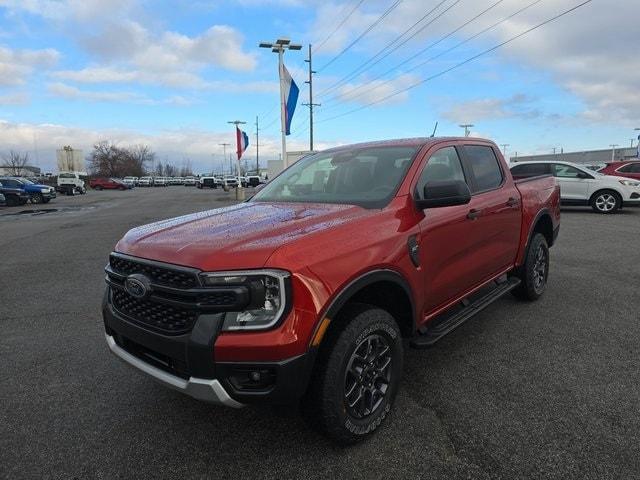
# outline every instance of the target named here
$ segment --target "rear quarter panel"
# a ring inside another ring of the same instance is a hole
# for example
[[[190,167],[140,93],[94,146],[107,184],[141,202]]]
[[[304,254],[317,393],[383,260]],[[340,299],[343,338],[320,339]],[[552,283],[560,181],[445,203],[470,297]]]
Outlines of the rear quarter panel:
[[[519,251],[516,264],[522,265],[526,251],[531,232],[540,216],[545,213],[549,214],[551,218],[554,230],[558,229],[560,222],[560,187],[551,175],[516,180],[515,184],[521,195],[522,211],[522,225]]]

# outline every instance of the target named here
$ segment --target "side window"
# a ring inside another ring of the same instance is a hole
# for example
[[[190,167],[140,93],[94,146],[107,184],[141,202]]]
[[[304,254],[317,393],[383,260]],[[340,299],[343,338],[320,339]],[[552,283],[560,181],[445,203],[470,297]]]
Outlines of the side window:
[[[522,176],[533,176],[549,174],[549,169],[548,164],[542,163],[538,163],[534,164],[530,164],[520,165],[514,166],[511,170],[513,175]]]
[[[554,176],[560,178],[580,178],[581,171],[571,166],[560,164],[554,164],[553,167]]]
[[[446,147],[437,151],[430,157],[421,174],[416,187],[419,195],[422,196],[426,182],[441,181],[454,181],[452,180],[466,181],[460,159],[454,147]]]
[[[491,147],[475,145],[464,146],[472,170],[475,178],[477,191],[482,192],[498,188],[503,182],[503,174],[496,156]]]
[[[627,164],[618,169],[617,171],[623,173],[630,173],[634,171],[632,168],[635,166],[632,164]]]

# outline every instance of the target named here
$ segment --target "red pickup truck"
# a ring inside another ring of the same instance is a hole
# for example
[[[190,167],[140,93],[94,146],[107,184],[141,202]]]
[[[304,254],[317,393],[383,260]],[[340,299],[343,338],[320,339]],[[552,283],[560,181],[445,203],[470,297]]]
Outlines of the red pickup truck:
[[[559,232],[559,189],[551,175],[514,181],[498,147],[491,141],[466,138],[427,138],[368,143],[335,148],[300,159],[244,203],[162,221],[130,230],[117,244],[106,268],[107,291],[102,305],[107,344],[115,355],[158,381],[198,399],[234,407],[256,403],[293,403],[301,400],[302,413],[323,432],[341,443],[353,443],[373,432],[388,415],[399,386],[405,346],[428,347],[508,291],[525,300],[536,300],[545,290],[549,268],[549,251]]]

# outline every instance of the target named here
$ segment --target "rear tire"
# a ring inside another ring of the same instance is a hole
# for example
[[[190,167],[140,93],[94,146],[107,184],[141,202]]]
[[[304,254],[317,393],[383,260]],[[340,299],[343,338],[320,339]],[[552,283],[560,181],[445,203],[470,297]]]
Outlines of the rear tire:
[[[21,203],[20,202],[18,198],[16,196],[12,195],[7,195],[6,198],[6,205],[10,207],[17,206]]]
[[[103,188],[99,185],[98,185],[94,187],[94,191],[95,190],[101,191]]]
[[[546,239],[541,233],[536,233],[531,240],[525,259],[525,264],[518,269],[517,277],[521,279],[521,284],[511,292],[519,299],[530,301],[534,301],[540,298],[545,292],[548,278],[549,264],[549,250]]]
[[[342,444],[354,444],[370,436],[383,422],[391,410],[398,388],[402,371],[403,353],[401,332],[393,317],[386,311],[367,304],[351,304],[344,308],[336,320],[341,327],[329,332],[321,347],[309,388],[302,402],[302,413],[311,425],[325,435]]]
[[[622,206],[622,199],[617,192],[610,190],[604,190],[595,193],[591,199],[591,205],[594,211],[603,214],[611,214],[617,212]]]

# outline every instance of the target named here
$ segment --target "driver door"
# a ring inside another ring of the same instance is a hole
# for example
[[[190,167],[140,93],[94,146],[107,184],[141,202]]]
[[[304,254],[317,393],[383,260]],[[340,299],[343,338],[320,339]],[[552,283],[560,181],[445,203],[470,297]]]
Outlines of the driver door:
[[[571,201],[585,201],[589,199],[590,185],[594,180],[593,177],[587,178],[580,178],[585,176],[584,172],[569,165],[561,164],[552,164],[552,173],[556,178],[561,190],[561,199]]]
[[[477,201],[473,196],[470,204],[430,209],[424,211],[424,216],[420,222],[420,264],[423,270],[425,284],[423,315],[428,315],[446,302],[470,289],[477,280],[479,274],[476,270],[477,264],[472,257],[476,254],[475,246],[480,240],[481,233],[477,227],[477,222],[472,221],[467,217]],[[461,156],[456,147],[448,146],[439,149],[431,154],[423,168],[416,185],[415,194],[421,196],[426,183],[432,181],[458,180],[468,182],[462,165]]]

